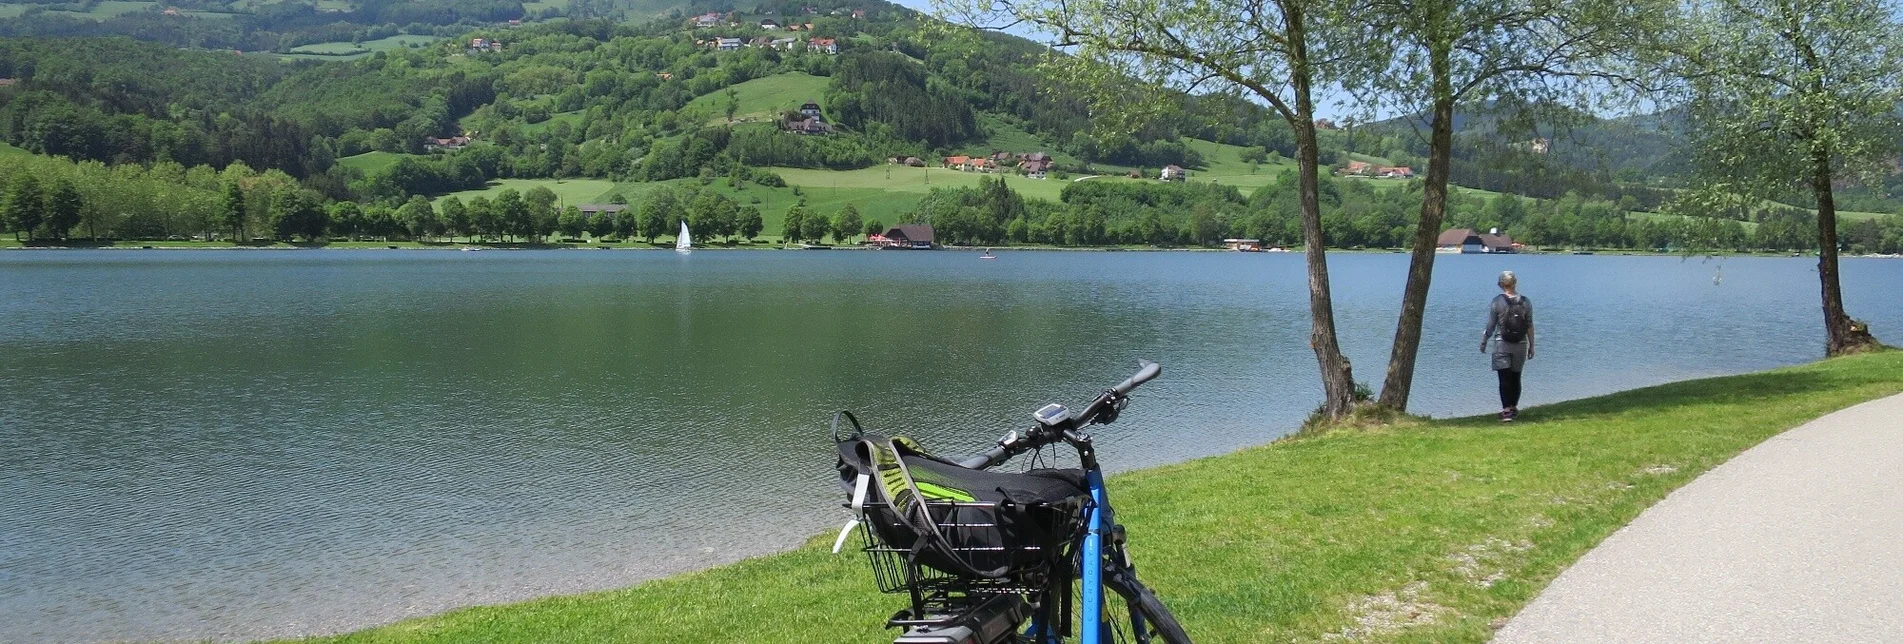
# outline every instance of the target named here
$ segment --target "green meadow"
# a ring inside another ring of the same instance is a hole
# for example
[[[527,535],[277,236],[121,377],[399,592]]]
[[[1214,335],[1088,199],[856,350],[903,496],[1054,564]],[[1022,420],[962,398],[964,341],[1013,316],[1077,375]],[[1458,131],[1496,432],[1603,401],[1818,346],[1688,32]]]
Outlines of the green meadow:
[[[1483,642],[1572,562],[1668,493],[1759,442],[1831,411],[1903,391],[1903,352],[1889,351],[1736,376],[1687,381],[1526,409],[1520,421],[1506,426],[1488,417],[1423,420],[1314,433],[1224,455],[1113,476],[1110,483],[1144,577],[1199,643],[1358,640],[1366,642]],[[878,642],[892,639],[880,625],[904,600],[877,593],[862,555],[829,553],[830,534],[791,551],[615,590],[458,610],[311,642],[360,643],[457,642]]]

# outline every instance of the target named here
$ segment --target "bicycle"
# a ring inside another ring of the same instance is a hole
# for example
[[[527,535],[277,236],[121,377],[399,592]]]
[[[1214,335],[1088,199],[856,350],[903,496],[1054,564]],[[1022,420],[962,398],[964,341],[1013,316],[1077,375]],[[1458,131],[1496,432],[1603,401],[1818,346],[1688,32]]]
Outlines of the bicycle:
[[[839,449],[839,471],[853,517],[833,544],[837,554],[856,527],[881,592],[907,594],[911,604],[888,619],[886,627],[903,629],[893,644],[1063,644],[1072,633],[1073,609],[1080,644],[1118,642],[1188,644],[1188,636],[1155,594],[1138,580],[1123,525],[1117,524],[1087,427],[1113,423],[1128,403],[1130,391],[1161,374],[1160,365],[1144,361],[1136,374],[1102,393],[1079,413],[1054,403],[1035,411],[1031,429],[1011,432],[982,454],[956,461],[933,456],[912,440],[868,434],[849,411],[833,415],[833,437]],[[1019,474],[987,471],[1015,457],[1059,443],[1075,449],[1081,469],[1031,469]],[[840,419],[848,420],[853,432],[841,435]],[[1122,611],[1112,610],[1111,602],[1122,602]]]

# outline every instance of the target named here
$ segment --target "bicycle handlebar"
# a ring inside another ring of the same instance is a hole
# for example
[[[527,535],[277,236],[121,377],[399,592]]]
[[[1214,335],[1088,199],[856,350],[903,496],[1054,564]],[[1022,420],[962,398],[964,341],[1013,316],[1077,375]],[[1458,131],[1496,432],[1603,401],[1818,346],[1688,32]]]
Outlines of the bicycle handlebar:
[[[1161,367],[1158,363],[1146,361],[1140,361],[1140,371],[1111,389],[1119,396],[1125,395],[1137,387],[1160,375]]]
[[[1096,423],[1106,409],[1111,409],[1131,391],[1161,374],[1161,366],[1155,362],[1141,361],[1138,373],[1102,393],[1080,413],[1073,413],[1055,426],[1037,425],[1020,437],[1015,431],[998,441],[995,447],[981,454],[958,461],[958,466],[981,470],[997,465],[1019,454],[1062,440],[1077,440],[1076,429]]]

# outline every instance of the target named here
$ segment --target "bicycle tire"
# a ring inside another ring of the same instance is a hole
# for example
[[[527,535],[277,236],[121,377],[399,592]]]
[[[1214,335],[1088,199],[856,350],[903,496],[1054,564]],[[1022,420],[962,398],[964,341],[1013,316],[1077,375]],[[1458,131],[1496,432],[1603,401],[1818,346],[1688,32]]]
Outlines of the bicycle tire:
[[[1107,570],[1103,584],[1122,597],[1130,614],[1128,622],[1133,631],[1137,630],[1139,622],[1145,627],[1140,632],[1133,632],[1129,641],[1134,643],[1159,642],[1166,644],[1191,644],[1190,639],[1173,615],[1153,592],[1136,579],[1133,572],[1123,569],[1113,571]],[[1117,638],[1122,639],[1120,629]]]

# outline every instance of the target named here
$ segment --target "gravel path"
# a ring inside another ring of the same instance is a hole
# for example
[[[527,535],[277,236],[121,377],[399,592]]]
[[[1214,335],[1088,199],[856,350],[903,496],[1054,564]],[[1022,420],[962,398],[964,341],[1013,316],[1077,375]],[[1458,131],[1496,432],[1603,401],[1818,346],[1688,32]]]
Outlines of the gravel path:
[[[1679,489],[1603,542],[1565,572],[1495,636],[1494,643],[1617,642],[1903,642],[1903,394],[1841,410],[1768,440]]]

